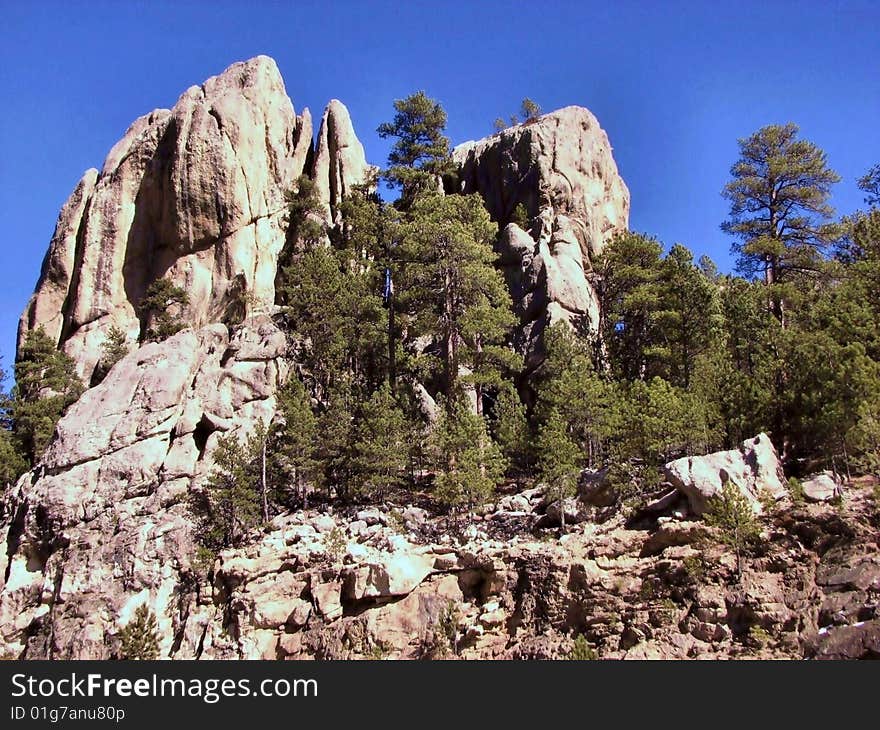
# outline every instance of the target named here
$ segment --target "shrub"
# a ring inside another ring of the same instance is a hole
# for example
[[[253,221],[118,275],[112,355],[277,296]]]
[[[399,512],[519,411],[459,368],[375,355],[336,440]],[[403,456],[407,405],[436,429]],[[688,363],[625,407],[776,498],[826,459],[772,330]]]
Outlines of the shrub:
[[[727,482],[721,492],[710,499],[704,518],[706,524],[718,528],[721,542],[732,548],[735,552],[738,578],[742,576],[742,557],[757,544],[760,537],[760,526],[749,502],[739,488],[732,482]]]
[[[802,483],[796,477],[790,477],[788,480],[788,486],[791,497],[793,503],[798,504],[803,503],[805,498]]]
[[[120,633],[121,649],[122,658],[130,660],[153,660],[158,658],[159,652],[159,637],[157,631],[157,621],[155,616],[145,603],[136,608],[134,617]]]
[[[594,660],[598,659],[598,654],[595,648],[587,641],[585,637],[581,634],[576,637],[566,657],[569,660],[579,661]]]

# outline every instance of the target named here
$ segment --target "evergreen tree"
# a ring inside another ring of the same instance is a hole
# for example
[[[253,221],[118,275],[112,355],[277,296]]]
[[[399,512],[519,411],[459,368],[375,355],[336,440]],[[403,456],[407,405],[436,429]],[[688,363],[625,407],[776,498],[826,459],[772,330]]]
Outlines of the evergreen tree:
[[[825,153],[812,142],[797,139],[798,127],[791,123],[784,125],[770,125],[739,141],[740,157],[731,169],[732,178],[721,194],[731,202],[729,219],[722,224],[722,229],[739,240],[732,247],[739,256],[738,268],[749,278],[761,273],[767,286],[789,284],[797,275],[816,274],[826,248],[839,234],[839,227],[827,223],[834,211],[828,203],[832,185],[841,179],[828,167]],[[783,301],[788,288],[773,293],[771,301],[775,317],[783,322]]]
[[[490,498],[496,485],[503,476],[505,465],[501,452],[489,436],[484,419],[474,413],[465,398],[460,397],[444,407],[432,434],[432,446],[437,472],[435,494],[440,503],[454,510],[462,508],[470,509]]]
[[[659,375],[678,387],[689,388],[699,357],[711,349],[720,346],[720,333],[721,315],[717,289],[701,270],[694,265],[690,250],[679,244],[675,244],[663,260],[658,275],[661,298],[659,309],[652,318],[652,325],[656,332],[655,338],[657,342],[649,352],[660,362],[655,374]]]
[[[12,400],[5,388],[6,374],[2,366],[2,358],[0,358],[0,492],[5,487],[14,483],[27,468],[27,464],[19,449],[19,445],[12,432],[13,424]]]
[[[420,193],[436,191],[441,177],[452,171],[448,137],[443,134],[447,120],[446,113],[438,102],[428,97],[422,90],[404,99],[394,101],[395,112],[394,120],[379,125],[377,132],[381,138],[396,138],[388,158],[388,168],[383,175],[390,185],[401,189],[401,205],[406,208]]]
[[[297,375],[292,372],[278,393],[278,408],[281,415],[280,422],[274,423],[270,438],[273,445],[273,469],[276,484],[289,484],[292,488],[293,496],[285,490],[276,494],[276,500],[289,506],[294,495],[303,507],[307,507],[308,488],[316,482],[318,464],[315,456],[316,442],[318,438],[317,423],[306,388]]]
[[[285,219],[286,231],[285,244],[278,258],[275,283],[276,303],[284,306],[292,303],[289,281],[294,261],[305,252],[323,245],[328,238],[328,228],[324,218],[326,212],[314,182],[307,175],[301,175],[296,181],[293,188],[285,192],[285,200],[287,207]]]
[[[510,466],[519,470],[523,469],[528,465],[530,446],[530,434],[526,410],[515,389],[510,383],[505,383],[498,391],[492,408],[491,421],[491,431],[492,435]]]
[[[858,188],[865,193],[864,203],[870,206],[880,206],[880,164],[876,164],[869,169],[857,182]]]
[[[421,196],[413,205],[405,239],[402,243],[404,256],[410,262],[403,272],[403,290],[397,298],[412,317],[408,333],[410,342],[426,337],[438,343],[440,372],[432,373],[440,376],[447,405],[457,402],[461,366],[469,367],[473,374],[469,379],[478,392],[477,407],[481,413],[482,403],[481,391],[488,384],[498,384],[503,370],[515,364],[516,356],[502,345],[514,321],[509,296],[503,278],[494,266],[497,256],[492,249],[496,229],[478,196],[454,196]]]
[[[710,499],[704,519],[707,524],[718,528],[721,541],[735,551],[737,578],[742,578],[742,557],[756,545],[760,537],[760,526],[749,502],[736,485],[728,481],[723,487],[721,492]]]
[[[242,544],[248,531],[261,523],[262,491],[260,468],[261,449],[254,437],[242,441],[232,432],[219,437],[216,448],[213,453],[214,467],[206,482],[204,492],[191,494],[190,509],[196,520],[196,538],[201,546],[213,552],[229,547],[237,547]]]
[[[545,496],[548,503],[560,501],[560,532],[565,533],[565,517],[564,500],[576,495],[579,474],[584,458],[582,449],[571,436],[569,422],[556,410],[552,410],[538,431],[537,447],[539,455],[538,467],[540,479],[546,486]]]
[[[354,430],[354,412],[356,408],[350,383],[346,380],[339,380],[329,392],[325,410],[318,415],[317,430],[320,435],[316,447],[315,455],[319,465],[320,482],[330,496],[335,488],[337,497],[343,499],[349,498],[353,490],[353,480],[352,449]]]
[[[661,307],[661,288],[658,282],[662,249],[660,242],[640,234],[626,233],[616,237],[604,251],[600,267],[602,279],[601,296],[601,311],[603,318],[603,337],[613,372],[617,377],[627,380],[650,377],[649,368],[655,356],[661,356],[656,347],[654,317]]]
[[[136,610],[134,616],[128,624],[120,631],[121,653],[123,659],[132,660],[156,660],[159,655],[159,637],[156,617],[146,604],[141,604]]]
[[[531,121],[537,119],[541,114],[541,108],[531,98],[524,98],[521,103],[520,112],[521,118],[523,122]]]
[[[161,278],[154,281],[147,289],[139,306],[139,313],[143,322],[144,330],[143,341],[161,341],[170,337],[186,327],[185,312],[190,300],[185,290],[175,285],[169,279]]]
[[[95,384],[103,380],[115,364],[128,354],[127,337],[126,333],[114,325],[107,330],[107,336],[101,346],[101,358],[95,369],[92,380]]]
[[[579,468],[601,465],[612,451],[612,441],[617,438],[622,426],[622,399],[615,384],[604,379],[593,368],[591,347],[564,323],[558,323],[545,332],[546,358],[536,375],[538,394],[535,416],[539,429],[554,417],[564,422],[568,438],[578,445],[580,452]],[[553,450],[547,451],[547,442],[538,440],[535,456],[539,464],[553,459]]]
[[[15,368],[16,385],[13,391],[12,416],[15,438],[21,445],[22,452],[31,466],[37,462],[51,439],[55,425],[67,407],[73,403],[83,391],[83,386],[76,373],[74,360],[58,349],[42,328],[28,332],[19,352]]]
[[[408,455],[407,426],[404,414],[392,396],[386,383],[362,403],[353,427],[351,464],[353,489],[358,493],[374,498],[380,497],[399,485],[404,478]]]

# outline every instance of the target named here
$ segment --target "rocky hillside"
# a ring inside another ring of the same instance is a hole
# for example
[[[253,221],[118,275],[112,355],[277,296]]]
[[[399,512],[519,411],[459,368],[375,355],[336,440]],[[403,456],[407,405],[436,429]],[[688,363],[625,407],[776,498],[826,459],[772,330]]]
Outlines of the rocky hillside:
[[[612,495],[606,471],[583,471],[576,499],[561,501],[511,480],[469,520],[440,515],[424,492],[370,506],[319,502],[310,509],[280,514],[251,534],[247,546],[223,551],[207,565],[197,551],[189,500],[204,491],[222,435],[246,436],[277,417],[279,390],[299,364],[279,323],[275,289],[279,257],[287,241],[286,197],[302,174],[311,179],[327,224],[339,222],[341,203],[372,172],[345,106],[334,100],[325,109],[315,140],[308,110],[297,116],[273,60],[258,56],[186,91],[171,110],[157,110],[137,120],[110,152],[101,171],[88,170],[62,209],[33,298],[22,316],[19,336],[40,327],[73,359],[83,380],[90,383],[112,328],[125,332],[131,350],[65,412],[40,463],[3,494],[0,519],[0,653],[25,658],[105,658],[120,655],[121,632],[143,604],[155,613],[163,658],[547,658],[567,655],[579,635],[602,657],[866,656],[879,654],[876,606],[880,585],[876,504],[869,489],[841,492],[838,483],[819,478],[803,486],[808,503],[789,491],[776,451],[763,433],[730,451],[669,462],[664,468],[664,492],[635,512]],[[630,196],[616,169],[607,136],[587,109],[569,107],[456,149],[447,192],[479,193],[502,232],[496,245],[518,319],[514,340],[529,373],[542,359],[542,334],[559,319],[594,335],[600,318],[592,262],[615,233],[627,229]],[[762,547],[744,561],[742,576],[716,531],[699,518],[709,499],[733,481],[761,521]],[[189,294],[188,328],[160,342],[140,343],[144,322],[138,307],[150,284],[166,278]]]

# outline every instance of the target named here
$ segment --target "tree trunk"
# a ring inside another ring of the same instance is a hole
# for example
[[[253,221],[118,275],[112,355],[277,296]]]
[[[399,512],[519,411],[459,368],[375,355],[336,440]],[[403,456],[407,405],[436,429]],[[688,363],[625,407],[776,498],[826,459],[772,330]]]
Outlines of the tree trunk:
[[[264,434],[262,441],[261,456],[261,486],[262,502],[263,520],[265,524],[269,519],[268,508],[267,482],[266,473],[266,445],[267,439]]]

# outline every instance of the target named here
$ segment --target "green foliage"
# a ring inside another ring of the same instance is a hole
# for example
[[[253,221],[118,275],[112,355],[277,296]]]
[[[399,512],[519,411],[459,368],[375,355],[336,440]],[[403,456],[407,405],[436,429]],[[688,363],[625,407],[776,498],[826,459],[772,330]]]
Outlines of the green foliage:
[[[749,278],[762,273],[766,285],[780,285],[796,280],[798,276],[818,274],[824,249],[840,234],[839,226],[827,223],[834,211],[828,203],[832,184],[839,182],[840,177],[828,167],[825,153],[812,142],[797,139],[798,127],[791,123],[784,125],[767,125],[745,139],[739,139],[740,157],[730,170],[733,179],[724,187],[723,196],[730,201],[730,218],[722,224],[722,229],[737,239],[732,249],[739,254],[738,269]],[[773,303],[774,315],[783,322],[783,301],[789,290],[782,290]]]
[[[513,386],[505,383],[498,392],[492,409],[491,426],[492,437],[501,450],[509,465],[517,469],[523,469],[528,465],[530,453],[530,432],[525,408]]]
[[[326,535],[324,539],[324,544],[326,553],[333,563],[338,563],[342,561],[346,551],[348,542],[344,531],[335,525]]]
[[[527,97],[522,100],[520,108],[520,115],[523,122],[531,121],[537,119],[541,114],[541,108],[531,99]]]
[[[493,128],[496,133],[502,131],[508,127],[508,123],[501,117],[497,117],[493,123]]]
[[[383,176],[391,186],[401,189],[403,202],[408,205],[421,193],[436,189],[438,177],[451,172],[452,168],[448,138],[443,133],[447,120],[446,113],[438,102],[428,97],[424,91],[419,91],[406,98],[394,101],[395,115],[392,121],[381,124],[377,130],[380,137],[396,139],[388,158],[388,167]]]
[[[574,640],[571,648],[566,657],[569,660],[577,661],[598,660],[598,654],[594,647],[588,642],[583,634],[579,634]]]
[[[127,334],[122,330],[114,325],[109,328],[105,341],[101,345],[101,357],[93,376],[93,382],[99,382],[104,378],[113,366],[128,354],[129,350],[127,344]]]
[[[764,628],[757,624],[755,624],[749,627],[748,638],[750,643],[754,646],[759,649],[763,648],[769,644],[772,640],[770,635]]]
[[[13,390],[11,411],[14,436],[20,447],[21,453],[30,465],[35,465],[51,439],[56,424],[66,408],[78,398],[84,388],[76,373],[74,361],[66,354],[56,349],[55,345],[41,327],[28,333],[19,351],[15,369],[16,384]]]
[[[282,504],[292,506],[297,503],[306,506],[309,486],[315,482],[317,476],[318,462],[315,455],[317,437],[317,420],[313,412],[309,395],[303,382],[292,372],[277,394],[279,412],[281,416],[273,425],[269,436],[272,447],[272,466],[275,477],[276,488],[275,499]]]
[[[865,193],[864,202],[870,206],[876,206],[880,205],[880,164],[876,164],[869,169],[857,182],[858,188]]]
[[[647,380],[660,376],[677,387],[688,388],[702,359],[720,344],[721,307],[716,286],[693,261],[691,253],[679,243],[673,246],[665,258],[661,258],[662,246],[655,240],[639,234],[626,233],[616,237],[603,253],[600,265],[602,276],[601,298],[603,322],[603,337],[614,374],[624,380]],[[703,261],[702,266],[711,270],[710,261]]]
[[[386,385],[382,385],[371,397],[360,404],[352,435],[352,486],[356,493],[376,499],[381,497],[402,483],[407,465],[408,450],[406,418]]]
[[[704,517],[706,524],[718,528],[720,541],[734,550],[737,558],[737,573],[741,576],[741,563],[743,554],[748,552],[758,544],[760,537],[760,525],[747,498],[733,482],[727,482],[723,487],[721,492],[710,499]]]
[[[515,224],[525,231],[530,230],[530,218],[526,206],[522,203],[518,203],[514,208],[509,222]]]
[[[444,408],[431,436],[431,447],[437,474],[435,486],[435,496],[441,504],[454,510],[471,508],[488,500],[503,476],[505,466],[503,457],[499,449],[489,436],[484,419],[473,412],[467,399],[460,397]]]
[[[20,451],[20,444],[15,438],[12,431],[13,421],[13,402],[5,387],[6,374],[2,367],[2,360],[0,360],[0,491],[5,487],[14,483],[27,468],[27,463],[23,455]]]
[[[540,478],[546,485],[545,494],[549,503],[575,496],[577,492],[578,476],[583,458],[582,451],[570,433],[568,424],[559,412],[554,409],[542,425],[538,433],[537,445],[539,455],[538,466]],[[563,519],[562,529],[564,530],[564,509],[560,509]]]
[[[156,617],[146,604],[141,604],[136,610],[134,616],[120,632],[119,636],[121,644],[121,658],[129,660],[156,660],[159,656],[159,640]]]
[[[195,520],[195,536],[198,544],[215,552],[230,547],[237,547],[244,543],[248,532],[262,522],[262,477],[261,460],[263,440],[267,437],[261,428],[256,433],[243,441],[234,434],[227,434],[219,437],[213,453],[214,468],[206,481],[204,492],[192,492],[190,499],[190,510]]]
[[[161,341],[170,337],[186,327],[186,308],[190,302],[187,292],[174,284],[168,279],[161,278],[154,281],[147,289],[139,306],[139,313],[144,325],[143,341]]]
[[[402,310],[410,313],[406,340],[413,345],[428,338],[438,343],[437,353],[416,353],[417,365],[425,375],[442,381],[442,391],[449,404],[455,399],[464,383],[473,384],[478,396],[478,409],[481,413],[484,389],[502,384],[504,373],[519,366],[519,359],[505,343],[508,331],[514,323],[509,295],[502,276],[494,265],[497,257],[492,248],[497,230],[479,196],[421,196],[412,206],[401,247],[401,256],[411,263],[401,272],[401,284],[397,299]],[[460,376],[463,365],[471,371],[463,381]]]
[[[796,504],[803,503],[805,499],[805,496],[803,486],[800,480],[794,477],[789,477],[787,484],[792,501]]]
[[[699,585],[703,583],[706,577],[707,570],[705,560],[702,553],[686,556],[682,561],[682,567],[686,576],[691,583],[695,585]]]

